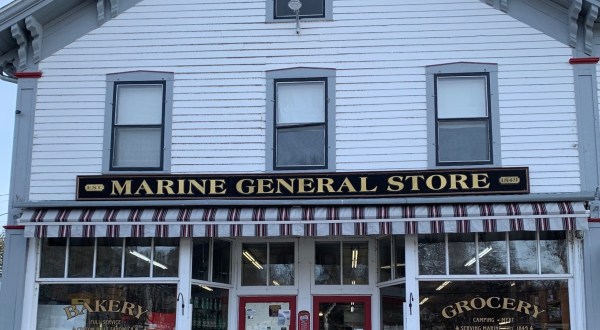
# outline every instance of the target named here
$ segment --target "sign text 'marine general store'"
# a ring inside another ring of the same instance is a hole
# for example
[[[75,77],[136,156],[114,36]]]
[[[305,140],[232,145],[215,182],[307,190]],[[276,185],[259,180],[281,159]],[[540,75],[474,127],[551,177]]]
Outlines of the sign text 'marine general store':
[[[449,170],[323,173],[249,174],[207,175],[127,175],[105,176],[78,176],[77,181],[77,200],[165,199],[262,199],[351,198],[391,197],[491,194],[529,193],[528,168],[485,168],[483,169],[453,169]]]

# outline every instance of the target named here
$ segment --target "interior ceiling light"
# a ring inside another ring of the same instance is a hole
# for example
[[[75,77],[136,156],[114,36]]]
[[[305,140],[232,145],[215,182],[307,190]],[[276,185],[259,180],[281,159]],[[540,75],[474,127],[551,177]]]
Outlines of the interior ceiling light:
[[[154,265],[155,266],[165,270],[169,268],[164,265],[156,261],[151,261],[150,258],[149,258],[142,254],[138,252],[133,250],[129,250],[129,253],[134,256],[138,258]]]
[[[351,264],[351,268],[357,268],[358,257],[358,253],[359,253],[358,249],[353,249],[352,251]]]
[[[488,247],[479,253],[478,258],[481,258],[490,252],[491,252],[492,248],[493,247]],[[466,267],[473,265],[476,261],[476,258],[473,258],[463,265]]]
[[[249,251],[245,250],[244,249],[243,254],[247,260],[253,264],[257,269],[263,269],[263,266],[253,257]]]

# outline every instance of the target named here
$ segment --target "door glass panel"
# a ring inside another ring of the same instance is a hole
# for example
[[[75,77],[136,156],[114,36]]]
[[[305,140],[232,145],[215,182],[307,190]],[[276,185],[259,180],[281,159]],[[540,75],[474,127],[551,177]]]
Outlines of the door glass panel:
[[[191,302],[193,307],[192,320],[192,330],[208,329],[221,330],[227,329],[228,305],[229,307],[228,299],[229,291],[225,289],[214,288],[206,285],[193,285]]]
[[[404,328],[403,304],[406,300],[405,295],[406,289],[405,284],[401,284],[389,287],[385,287],[380,290],[381,296],[381,320],[382,324],[381,329],[388,330],[403,330]]]
[[[361,302],[332,302],[330,303],[319,303],[318,307],[319,309],[319,330],[335,330],[358,329],[365,329],[365,304]]]
[[[378,243],[378,250],[379,272],[379,277],[378,281],[381,282],[387,281],[392,279],[391,274],[392,270],[391,263],[392,254],[391,253],[391,237],[387,237],[379,240]]]
[[[226,241],[215,240],[213,243],[213,282],[230,283],[231,247],[231,243]]]

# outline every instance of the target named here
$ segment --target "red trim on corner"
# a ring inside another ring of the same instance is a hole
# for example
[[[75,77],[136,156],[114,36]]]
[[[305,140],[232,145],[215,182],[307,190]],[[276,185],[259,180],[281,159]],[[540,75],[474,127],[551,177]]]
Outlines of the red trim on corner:
[[[585,57],[581,58],[571,58],[569,61],[570,64],[597,64],[600,60],[600,58],[598,57]]]
[[[588,222],[595,223],[600,223],[600,218],[590,218],[589,217]]]
[[[21,225],[6,225],[2,227],[6,230],[24,230],[25,228],[25,226]]]
[[[15,77],[18,78],[41,78],[42,76],[42,72],[38,72],[40,71],[36,72],[19,72],[15,73]]]

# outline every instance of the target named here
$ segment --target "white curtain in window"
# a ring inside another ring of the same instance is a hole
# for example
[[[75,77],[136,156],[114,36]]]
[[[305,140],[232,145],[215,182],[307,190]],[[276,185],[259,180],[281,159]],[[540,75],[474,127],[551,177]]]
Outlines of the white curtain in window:
[[[162,132],[160,128],[117,128],[115,131],[115,139],[113,165],[120,167],[160,167],[162,149],[161,140],[161,136]]]
[[[437,100],[438,118],[444,119],[461,118],[487,117],[487,100],[486,79],[484,76],[470,77],[439,77],[437,80]]]
[[[160,125],[162,121],[163,95],[163,86],[158,84],[152,85],[122,85],[118,85],[117,96],[117,112],[115,121],[117,125]]]
[[[325,121],[325,82],[279,82],[276,87],[277,89],[277,124],[321,123]]]

